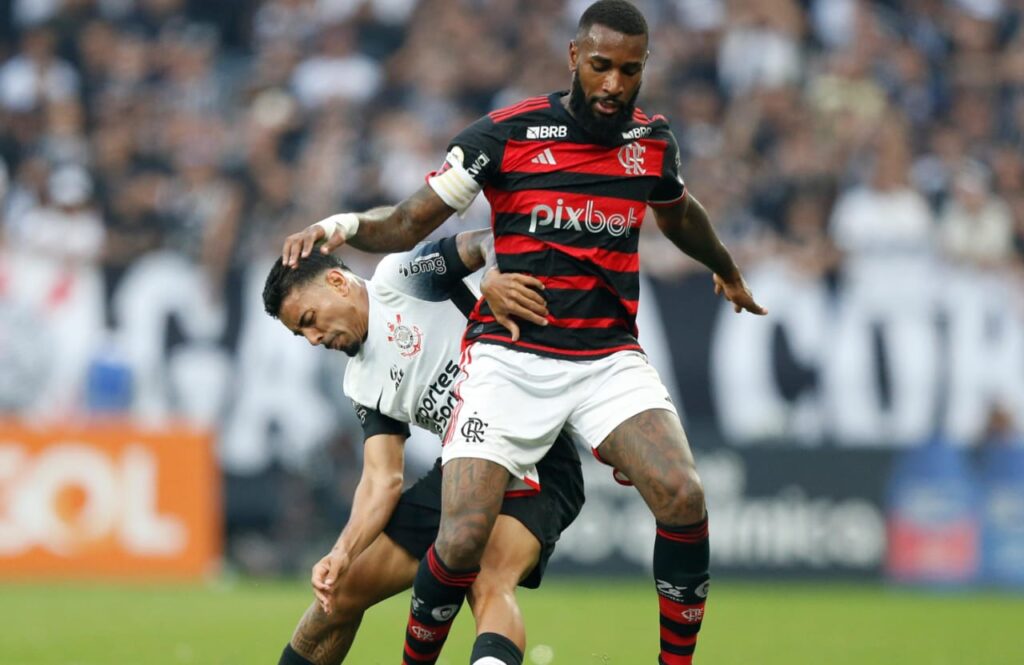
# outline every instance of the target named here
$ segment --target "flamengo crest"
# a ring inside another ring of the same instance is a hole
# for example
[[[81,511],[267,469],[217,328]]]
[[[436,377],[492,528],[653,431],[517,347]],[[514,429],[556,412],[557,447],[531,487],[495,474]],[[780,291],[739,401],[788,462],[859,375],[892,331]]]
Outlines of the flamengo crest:
[[[646,171],[644,164],[644,154],[647,147],[639,143],[634,142],[623,146],[618,152],[618,160],[625,170],[625,175],[645,175]]]
[[[415,357],[422,349],[422,333],[418,327],[413,324],[411,327],[402,323],[401,314],[396,314],[396,318],[395,323],[387,323],[389,334],[387,338],[388,342],[394,342],[398,347],[402,356],[408,358]]]

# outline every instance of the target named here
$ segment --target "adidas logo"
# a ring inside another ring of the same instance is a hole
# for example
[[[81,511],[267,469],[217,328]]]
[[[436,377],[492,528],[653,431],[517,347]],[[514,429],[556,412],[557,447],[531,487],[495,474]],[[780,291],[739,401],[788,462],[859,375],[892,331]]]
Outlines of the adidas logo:
[[[532,159],[530,163],[546,165],[556,165],[557,163],[550,149],[551,148],[546,148]]]

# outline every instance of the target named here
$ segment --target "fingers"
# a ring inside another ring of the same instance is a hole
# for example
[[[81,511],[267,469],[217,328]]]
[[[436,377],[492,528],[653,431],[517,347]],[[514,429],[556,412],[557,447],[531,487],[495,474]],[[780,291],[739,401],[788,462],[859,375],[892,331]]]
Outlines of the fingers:
[[[297,266],[300,259],[308,257],[312,251],[316,243],[320,240],[324,233],[322,228],[315,224],[301,231],[290,235],[286,238],[282,250],[282,263],[293,268]],[[332,250],[341,244],[343,240],[333,245]]]
[[[340,230],[334,232],[328,240],[321,246],[321,253],[328,254],[341,247],[345,242],[345,238]]]
[[[305,258],[309,256],[316,242],[316,238],[314,234],[304,232],[302,237],[301,258]]]
[[[495,320],[510,332],[512,341],[518,341],[520,333],[518,325],[508,316],[501,316],[495,315]]]
[[[547,303],[543,296],[535,290],[529,289],[517,288],[513,294],[519,304],[541,316],[547,316],[548,312],[547,307]]]
[[[331,574],[331,561],[326,557],[314,566],[311,580],[315,596],[321,608],[326,614],[330,614],[332,610],[333,578]]]
[[[535,291],[541,291],[545,288],[543,283],[539,279],[525,274],[515,273],[513,275],[517,282],[518,282],[524,286]]]
[[[290,267],[295,267],[298,261],[298,257],[301,250],[301,243],[296,240],[294,236],[290,236],[286,239],[282,254],[282,263]]]
[[[332,603],[330,597],[326,592],[315,590],[314,592],[317,600],[322,610],[326,614],[331,614],[332,608]]]
[[[757,303],[751,298],[748,303],[745,304],[744,307],[747,311],[754,314],[763,316],[768,314],[768,310]]]

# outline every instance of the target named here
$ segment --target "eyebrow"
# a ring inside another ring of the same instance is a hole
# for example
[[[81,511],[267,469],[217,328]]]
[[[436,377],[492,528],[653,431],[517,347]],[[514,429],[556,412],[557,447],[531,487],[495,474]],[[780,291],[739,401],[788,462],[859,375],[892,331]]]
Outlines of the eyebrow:
[[[609,58],[596,54],[592,54],[589,58],[593,63],[610,67],[613,65],[613,61]],[[627,68],[632,67],[639,68],[643,65],[642,61],[630,61],[622,64],[619,68]]]

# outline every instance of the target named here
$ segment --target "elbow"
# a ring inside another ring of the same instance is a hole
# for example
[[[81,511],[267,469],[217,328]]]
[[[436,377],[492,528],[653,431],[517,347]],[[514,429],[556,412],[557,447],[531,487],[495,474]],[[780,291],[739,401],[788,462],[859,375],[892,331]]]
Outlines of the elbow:
[[[402,472],[395,472],[382,479],[381,486],[382,491],[390,498],[397,500],[401,495],[404,485],[404,478]]]

